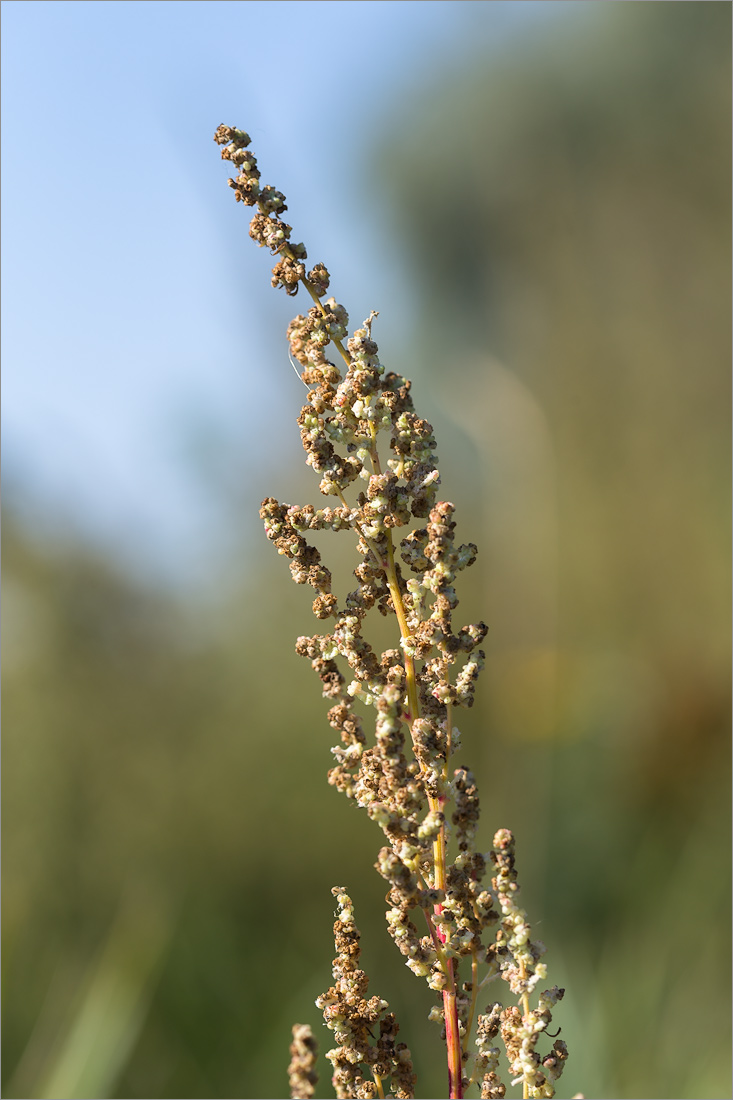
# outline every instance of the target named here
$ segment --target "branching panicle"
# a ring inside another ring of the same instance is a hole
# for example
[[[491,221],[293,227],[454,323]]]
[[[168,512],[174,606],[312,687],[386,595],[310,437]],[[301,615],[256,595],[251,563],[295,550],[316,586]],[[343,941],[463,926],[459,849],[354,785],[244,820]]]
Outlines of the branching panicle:
[[[476,545],[455,543],[454,504],[436,498],[440,480],[432,426],[414,412],[410,381],[383,368],[372,332],[375,312],[350,337],[348,312],[332,297],[326,298],[331,276],[321,262],[306,272],[304,245],[291,243],[291,228],[280,216],[287,210],[283,193],[262,184],[247,133],[220,125],[214,138],[239,174],[229,181],[238,202],[256,207],[249,234],[276,257],[271,283],[294,296],[302,284],[313,304],[287,327],[290,352],[309,391],[298,420],[307,463],[319,474],[321,495],[336,498],[332,507],[294,506],[267,497],[260,508],[266,534],[289,563],[294,581],[314,588],[313,613],[327,632],[297,638],[296,651],[309,659],[331,704],[327,719],[339,736],[328,781],[368,814],[385,836],[375,867],[388,884],[386,926],[408,967],[440,997],[430,1017],[442,1022],[447,1053],[449,1097],[462,1097],[473,1082],[485,1097],[504,1096],[493,1039],[502,1034],[514,1079],[523,1081],[524,1096],[551,1096],[568,1051],[560,1040],[543,1059],[535,1047],[562,990],[546,990],[533,1011],[528,998],[545,975],[542,944],[531,942],[525,913],[518,908],[512,834],[500,829],[491,856],[496,869],[492,890],[484,882],[487,860],[475,847],[480,805],[474,776],[466,767],[451,767],[461,737],[452,720],[457,707],[470,707],[485,656],[480,647],[489,629],[483,622],[454,627],[457,575],[476,560]],[[344,888],[337,888],[335,983],[317,1002],[339,1045],[329,1052],[337,1097],[413,1097],[415,1080],[408,1049],[394,1042],[397,1027],[385,1001],[367,997],[368,978],[357,966],[360,945],[351,902]],[[332,592],[332,575],[307,535],[322,530],[351,531],[357,544],[356,587],[342,598]],[[494,1005],[478,1018],[474,1076],[467,1077],[468,1048],[480,987],[500,974],[522,1007]],[[377,652],[364,635],[365,619],[374,610],[397,618],[399,647]],[[291,1086],[308,1096],[311,1046],[301,1027],[292,1047]],[[355,708],[357,702],[375,709],[374,735],[369,739]],[[459,965],[471,967],[471,981],[459,983]],[[499,923],[498,904],[502,920],[488,946],[483,937]]]
[[[338,1098],[356,1097],[360,1098],[385,1097],[384,1084],[391,1081],[391,1089],[387,1095],[407,1100],[414,1097],[415,1077],[409,1050],[405,1044],[394,1042],[399,1029],[393,1013],[387,1013],[388,1003],[376,996],[367,999],[369,981],[364,971],[358,968],[360,935],[354,920],[353,904],[344,887],[336,887],[332,891],[338,903],[334,932],[337,955],[333,962],[334,985],[315,1002],[323,1011],[324,1019],[339,1045],[326,1054],[333,1067],[332,1081]],[[375,1041],[377,1025],[380,1037]]]

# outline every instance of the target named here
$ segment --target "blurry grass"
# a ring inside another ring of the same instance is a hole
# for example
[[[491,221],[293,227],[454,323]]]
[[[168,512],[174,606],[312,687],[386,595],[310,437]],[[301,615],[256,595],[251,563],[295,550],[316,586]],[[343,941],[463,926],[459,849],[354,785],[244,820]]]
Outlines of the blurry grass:
[[[80,994],[76,995],[65,983],[57,983],[41,1012],[5,1094],[12,1097],[65,1098],[69,1100],[112,1097],[117,1080],[130,1055],[144,1022],[150,1003],[154,981],[167,940],[167,929],[145,912],[146,921],[141,925],[139,912],[128,901],[110,930],[102,950],[91,964]],[[66,1028],[55,1041],[48,1039],[58,1025],[59,1010],[67,1021]],[[64,997],[66,1004],[58,1003],[59,994]]]
[[[631,1097],[723,1100],[731,1094],[730,1043],[731,1013],[729,987],[731,956],[728,922],[723,916],[729,909],[730,875],[722,870],[716,838],[726,833],[724,783],[720,783],[681,847],[676,861],[665,867],[666,841],[652,822],[630,850],[626,875],[608,874],[619,887],[609,893],[610,915],[595,941],[590,935],[592,926],[565,941],[553,964],[566,974],[567,992],[563,1005],[563,1033],[573,1054],[568,1066],[568,1089],[582,1089],[588,1097]]]

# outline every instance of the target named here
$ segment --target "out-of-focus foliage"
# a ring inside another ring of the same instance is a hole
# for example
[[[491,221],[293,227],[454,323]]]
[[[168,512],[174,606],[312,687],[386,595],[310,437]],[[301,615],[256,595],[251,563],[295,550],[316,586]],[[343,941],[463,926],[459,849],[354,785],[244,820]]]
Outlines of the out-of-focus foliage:
[[[568,988],[557,1017],[572,1055],[562,1084],[592,1097],[729,1096],[729,716],[729,317],[730,7],[723,4],[578,4],[555,37],[481,68],[442,58],[439,85],[399,115],[384,168],[424,319],[408,359],[388,365],[414,375],[418,411],[433,403],[446,496],[457,501],[460,538],[480,543],[480,559],[460,594],[466,622],[482,615],[491,625],[488,667],[464,731],[465,759],[480,777],[485,847],[499,825],[515,829],[524,902],[548,946],[549,979]],[[291,649],[296,634],[313,632],[308,598],[265,544],[245,564],[255,582],[222,594],[222,611],[162,600],[79,548],[42,552],[10,517],[3,533],[4,1097],[283,1097],[290,1025],[298,1019],[321,1031],[313,998],[330,983],[332,884],[347,883],[353,895],[373,990],[391,1001],[413,1052],[423,1095],[441,1095],[444,1073],[438,1033],[426,1031],[426,994],[402,964],[384,930],[383,884],[371,867],[381,839],[325,782],[331,739],[315,677]]]

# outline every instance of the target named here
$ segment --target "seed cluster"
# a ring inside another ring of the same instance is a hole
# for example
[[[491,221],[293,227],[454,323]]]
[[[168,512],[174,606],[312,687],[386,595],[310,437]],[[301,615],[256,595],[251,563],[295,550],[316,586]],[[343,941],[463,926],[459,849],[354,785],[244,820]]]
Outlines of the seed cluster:
[[[388,1002],[376,996],[367,999],[369,981],[364,971],[358,968],[360,934],[355,923],[352,901],[342,886],[331,890],[338,902],[334,933],[337,955],[333,962],[334,985],[315,1002],[323,1011],[326,1024],[334,1033],[339,1046],[329,1051],[326,1055],[333,1067],[333,1083],[337,1098],[353,1097],[368,1100],[384,1095],[384,1084],[391,1078],[391,1088],[388,1094],[401,1100],[413,1098],[416,1080],[408,1047],[395,1041],[398,1029],[394,1014],[387,1012]],[[364,1078],[364,1068],[370,1073],[372,1079]],[[379,1037],[375,1039],[377,1025]]]
[[[290,1047],[291,1060],[288,1069],[288,1074],[291,1096],[295,1100],[309,1100],[313,1096],[318,1079],[316,1068],[317,1044],[310,1026],[295,1024],[292,1029],[293,1040]]]
[[[524,1011],[515,1005],[503,1010],[500,1005],[490,1006],[485,1017],[479,1017],[479,1061],[483,1061],[485,1075],[482,1096],[504,1096],[503,1092],[492,1091],[498,1087],[492,1049],[486,1045],[500,1029],[514,1079],[511,1083],[523,1082],[526,1096],[534,1098],[555,1096],[553,1083],[561,1076],[568,1053],[565,1042],[556,1038],[550,1053],[543,1057],[536,1050],[538,1039],[551,1023],[553,1006],[564,996],[564,990],[556,986],[539,994],[537,1009],[529,1010],[528,996],[540,982],[546,979],[546,966],[539,961],[545,951],[544,943],[531,940],[531,931],[526,912],[517,905],[519,889],[515,864],[515,846],[513,834],[507,829],[501,829],[495,835],[491,858],[497,870],[492,883],[503,918],[494,943],[488,950],[498,964],[502,977],[523,1003]]]
[[[260,510],[268,538],[288,561],[294,581],[314,589],[313,612],[325,631],[297,638],[296,651],[310,660],[329,702],[328,721],[339,737],[328,779],[382,829],[385,839],[375,866],[387,883],[387,927],[407,966],[441,996],[432,1016],[443,1023],[448,1055],[450,1096],[461,1097],[468,1084],[468,1042],[477,1005],[479,967],[484,968],[481,984],[500,974],[524,1006],[479,1016],[476,1070],[482,1080],[482,1097],[504,1096],[491,1041],[501,1031],[514,1074],[525,1082],[525,1095],[549,1096],[567,1054],[561,1042],[542,1063],[534,1048],[560,990],[545,992],[533,1014],[526,998],[544,976],[540,945],[531,943],[525,913],[517,908],[512,835],[504,829],[495,837],[493,894],[483,883],[488,859],[475,848],[480,803],[474,777],[466,767],[451,768],[461,737],[452,720],[455,708],[473,704],[476,681],[485,661],[481,645],[489,629],[481,622],[455,628],[456,577],[476,560],[477,546],[455,542],[454,504],[436,498],[440,480],[432,426],[415,413],[409,380],[382,367],[372,332],[375,312],[350,337],[348,312],[328,292],[331,277],[322,262],[306,272],[306,247],[291,242],[291,228],[281,217],[287,208],[281,191],[262,185],[247,133],[220,125],[214,138],[239,174],[229,181],[238,202],[256,207],[249,234],[276,257],[271,283],[294,296],[302,284],[314,304],[287,327],[290,351],[309,393],[298,420],[307,463],[319,474],[321,495],[335,499],[323,507],[289,505],[267,497]],[[391,1075],[393,1096],[413,1096],[414,1079],[406,1047],[394,1047],[395,1023],[379,998],[366,999],[367,977],[357,968],[358,938],[349,896],[339,887],[334,986],[318,1002],[340,1045],[329,1053],[338,1097],[384,1096],[381,1079]],[[357,546],[356,586],[341,599],[332,590],[332,575],[308,537],[324,530],[353,532]],[[364,635],[365,618],[375,607],[382,616],[397,616],[400,647],[377,652]],[[368,736],[358,708],[374,707],[374,733]],[[486,947],[483,934],[498,923],[497,899],[503,919],[493,942]],[[458,983],[460,961],[471,963],[472,982]],[[372,1030],[379,1021],[380,1037],[375,1046]]]

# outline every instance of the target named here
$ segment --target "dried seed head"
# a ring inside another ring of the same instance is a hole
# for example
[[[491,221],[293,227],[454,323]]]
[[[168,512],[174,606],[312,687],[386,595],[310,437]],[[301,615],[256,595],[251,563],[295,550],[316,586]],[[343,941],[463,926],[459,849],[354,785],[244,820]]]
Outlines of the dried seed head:
[[[479,648],[488,630],[484,622],[453,628],[458,574],[477,559],[474,543],[455,544],[455,505],[437,498],[440,480],[432,426],[415,412],[410,381],[383,367],[372,331],[375,311],[350,336],[347,310],[327,293],[331,275],[321,262],[306,273],[306,247],[291,241],[291,227],[281,219],[287,208],[283,192],[261,182],[247,133],[221,125],[214,138],[238,173],[229,183],[238,202],[255,208],[249,236],[276,256],[271,282],[293,297],[302,283],[314,304],[287,326],[290,354],[309,392],[298,419],[307,464],[319,475],[320,494],[337,498],[335,507],[291,506],[267,497],[260,510],[267,537],[288,561],[294,581],[314,588],[313,611],[319,622],[333,620],[331,632],[297,638],[296,652],[309,658],[330,703],[327,720],[340,735],[328,781],[367,812],[386,838],[375,867],[389,885],[387,928],[408,966],[445,1000],[439,1011],[452,1055],[451,1090],[461,1088],[460,1042],[474,1011],[477,988],[458,982],[458,963],[470,957],[472,968],[487,967],[483,981],[500,974],[526,1008],[493,1006],[477,1021],[481,1097],[503,1097],[506,1090],[497,1073],[498,1048],[490,1045],[500,1030],[515,1077],[524,1082],[525,1096],[550,1096],[568,1053],[560,1040],[543,1059],[535,1048],[561,990],[540,993],[537,1009],[529,1010],[527,997],[545,977],[540,941],[533,941],[525,912],[518,907],[513,836],[503,829],[494,836],[492,891],[482,885],[487,863],[475,846],[480,807],[474,777],[466,767],[451,771],[451,757],[461,745],[453,709],[471,705],[485,653]],[[415,1080],[407,1047],[394,1041],[398,1029],[385,1001],[369,996],[367,975],[358,968],[359,938],[348,893],[339,887],[332,986],[317,1002],[338,1044],[329,1054],[337,1097],[381,1096],[385,1078],[391,1077],[391,1097],[412,1097]],[[332,591],[332,576],[307,531],[351,531],[356,544],[355,587],[341,600]],[[400,644],[379,653],[364,632],[371,611],[397,618]],[[308,1037],[303,1029],[291,1065],[299,1095],[308,1096]],[[374,734],[367,736],[355,707],[374,707]],[[485,947],[482,937],[498,920],[502,918],[493,943]],[[449,819],[455,840],[451,862]]]

